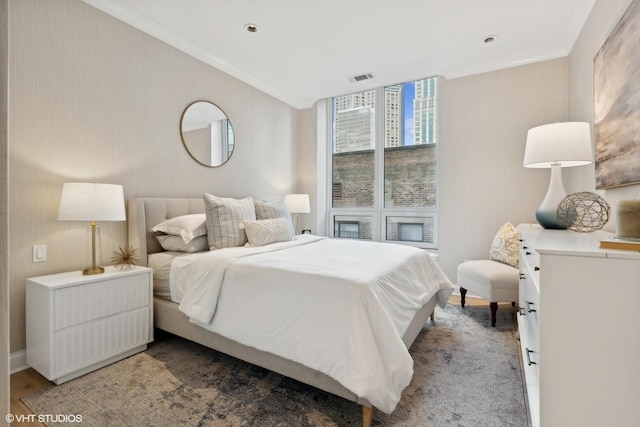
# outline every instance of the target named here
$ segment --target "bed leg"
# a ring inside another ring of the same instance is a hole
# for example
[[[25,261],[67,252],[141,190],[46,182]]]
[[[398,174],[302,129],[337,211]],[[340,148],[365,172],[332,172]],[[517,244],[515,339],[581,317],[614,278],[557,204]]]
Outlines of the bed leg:
[[[435,320],[435,308],[430,315],[430,318],[432,322]]]
[[[363,406],[363,418],[362,423],[363,427],[371,427],[374,409],[372,406]]]

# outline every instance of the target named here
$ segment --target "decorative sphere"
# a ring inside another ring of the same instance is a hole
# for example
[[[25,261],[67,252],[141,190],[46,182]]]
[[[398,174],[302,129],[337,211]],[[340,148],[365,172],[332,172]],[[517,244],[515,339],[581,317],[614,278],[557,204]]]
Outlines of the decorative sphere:
[[[610,215],[610,207],[604,199],[595,193],[585,192],[579,192],[568,195],[562,199],[558,206],[557,213],[558,221],[571,230],[581,232],[592,232],[600,229],[608,222]]]

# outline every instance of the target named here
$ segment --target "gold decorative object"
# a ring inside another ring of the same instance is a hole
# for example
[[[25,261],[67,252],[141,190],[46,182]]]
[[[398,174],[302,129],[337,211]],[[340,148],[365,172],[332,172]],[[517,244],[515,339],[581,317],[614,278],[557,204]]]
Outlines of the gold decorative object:
[[[120,267],[121,270],[128,270],[134,268],[136,264],[139,259],[138,254],[138,250],[127,244],[123,247],[119,247],[119,251],[114,251],[111,260],[114,265]]]
[[[578,232],[592,232],[600,229],[608,222],[610,215],[610,207],[604,199],[595,193],[585,192],[579,192],[568,195],[562,199],[558,206],[557,213],[558,221],[569,229]]]

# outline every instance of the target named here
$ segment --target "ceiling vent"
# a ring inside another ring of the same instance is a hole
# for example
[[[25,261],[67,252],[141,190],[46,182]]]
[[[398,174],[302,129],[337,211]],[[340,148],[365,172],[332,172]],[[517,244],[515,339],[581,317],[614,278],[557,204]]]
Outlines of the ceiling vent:
[[[366,73],[349,77],[349,80],[352,82],[358,82],[368,80],[374,78],[374,75],[370,72],[368,73]]]

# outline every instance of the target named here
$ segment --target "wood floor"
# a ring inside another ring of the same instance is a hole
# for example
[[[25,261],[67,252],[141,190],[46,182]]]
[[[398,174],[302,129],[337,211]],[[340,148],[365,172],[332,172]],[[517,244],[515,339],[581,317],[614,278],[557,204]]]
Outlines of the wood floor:
[[[33,415],[32,411],[21,401],[21,397],[26,397],[46,388],[56,385],[49,381],[32,368],[28,369],[11,375],[10,382],[10,406],[11,414],[17,417],[24,415]],[[41,427],[45,424],[35,421],[24,421],[11,423],[12,426],[30,427],[35,426]]]
[[[27,416],[32,415],[33,421],[29,421],[15,422],[11,424],[13,426],[28,427],[44,427],[44,424],[37,421],[30,409],[21,401],[21,398],[28,396],[46,388],[55,386],[55,383],[49,381],[32,368],[11,375],[10,382],[10,402],[11,414],[17,417],[22,415]],[[468,305],[488,305],[487,301],[467,296],[466,301]],[[452,295],[448,302],[455,304],[460,304],[460,298],[456,295]],[[499,310],[506,309],[511,309],[511,304],[499,304]]]

